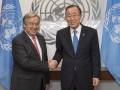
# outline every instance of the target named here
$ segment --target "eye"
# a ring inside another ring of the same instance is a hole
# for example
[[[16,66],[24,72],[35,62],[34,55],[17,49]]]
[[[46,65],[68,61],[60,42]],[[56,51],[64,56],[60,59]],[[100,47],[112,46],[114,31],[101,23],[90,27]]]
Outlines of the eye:
[[[35,23],[35,25],[39,25],[39,23]]]
[[[72,16],[68,15],[65,17],[69,18]]]
[[[78,14],[75,14],[71,15],[67,15],[68,20],[69,19],[73,17],[74,18],[78,18],[76,17],[80,15]]]
[[[39,23],[37,23],[29,22],[28,24],[32,26],[34,25],[39,26]]]
[[[73,15],[73,17],[77,17],[77,15]]]
[[[29,21],[29,25],[34,25],[34,23],[30,22]]]

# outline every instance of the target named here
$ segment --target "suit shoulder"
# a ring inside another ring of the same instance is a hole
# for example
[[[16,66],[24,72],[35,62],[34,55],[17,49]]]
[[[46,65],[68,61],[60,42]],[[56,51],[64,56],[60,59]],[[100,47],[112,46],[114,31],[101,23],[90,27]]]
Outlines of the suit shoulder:
[[[84,26],[83,24],[83,28],[87,30],[89,32],[97,32],[97,30],[91,27],[87,26]]]
[[[56,32],[59,33],[63,33],[67,31],[68,30],[70,30],[70,27],[67,27],[63,28]]]
[[[16,39],[20,40],[21,36],[22,38],[23,32],[21,32],[21,33],[14,37],[13,40],[18,40]]]
[[[44,38],[44,36],[40,33],[38,31],[37,35],[40,37]]]
[[[92,30],[96,30],[96,29],[91,27],[82,25],[84,28]]]

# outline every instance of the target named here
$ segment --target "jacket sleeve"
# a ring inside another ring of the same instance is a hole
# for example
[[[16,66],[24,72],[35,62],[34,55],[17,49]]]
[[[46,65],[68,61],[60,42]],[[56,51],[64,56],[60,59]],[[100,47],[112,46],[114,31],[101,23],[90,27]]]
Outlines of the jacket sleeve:
[[[58,65],[63,57],[63,49],[60,38],[60,34],[58,30],[56,37],[56,50],[55,54],[53,58],[54,61],[55,59],[58,63]]]

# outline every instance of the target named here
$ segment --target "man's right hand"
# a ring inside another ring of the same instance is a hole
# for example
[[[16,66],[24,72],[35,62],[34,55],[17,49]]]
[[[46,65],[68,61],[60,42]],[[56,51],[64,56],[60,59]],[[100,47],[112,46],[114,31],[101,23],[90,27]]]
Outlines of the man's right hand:
[[[54,69],[56,68],[57,64],[58,64],[56,60],[48,60],[49,68],[53,70]]]

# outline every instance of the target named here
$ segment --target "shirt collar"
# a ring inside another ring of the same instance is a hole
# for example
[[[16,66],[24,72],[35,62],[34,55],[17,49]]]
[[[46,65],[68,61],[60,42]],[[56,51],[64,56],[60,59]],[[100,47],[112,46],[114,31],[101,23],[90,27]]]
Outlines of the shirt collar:
[[[34,38],[32,37],[25,31],[25,32],[29,37],[30,39]],[[36,39],[36,36],[35,37]]]

